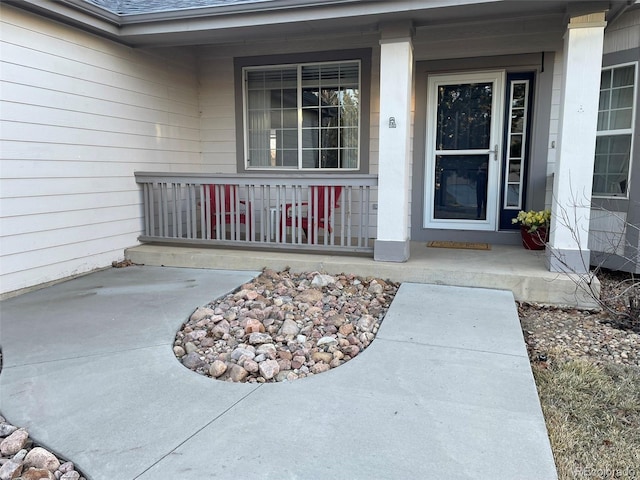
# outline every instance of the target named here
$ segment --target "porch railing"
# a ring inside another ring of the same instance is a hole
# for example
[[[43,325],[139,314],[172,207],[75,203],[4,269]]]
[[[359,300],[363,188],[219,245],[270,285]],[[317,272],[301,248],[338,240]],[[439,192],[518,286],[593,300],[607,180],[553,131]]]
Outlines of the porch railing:
[[[152,172],[135,172],[136,182],[142,186],[144,228],[139,240],[143,242],[236,246],[259,248],[294,249],[326,251],[372,252],[376,228],[377,176],[357,174],[325,175],[317,174],[293,174],[282,177],[270,175],[183,174]]]

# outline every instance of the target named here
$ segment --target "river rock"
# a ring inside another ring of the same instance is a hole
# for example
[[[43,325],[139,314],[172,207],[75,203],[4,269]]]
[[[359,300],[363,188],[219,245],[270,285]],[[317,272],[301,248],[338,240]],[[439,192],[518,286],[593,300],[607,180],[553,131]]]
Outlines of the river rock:
[[[60,478],[60,480],[78,480],[80,479],[80,475],[78,472],[74,471],[69,471],[71,472],[64,473]]]
[[[371,332],[373,329],[375,325],[376,321],[374,317],[370,315],[364,315],[358,320],[357,324],[357,328],[362,331],[367,332]]]
[[[0,453],[4,456],[11,456],[15,454],[25,447],[27,443],[29,434],[25,429],[20,428],[0,442]]]
[[[268,343],[272,343],[273,342],[273,338],[269,334],[263,333],[251,333],[249,337],[249,343],[253,345]]]
[[[256,332],[259,333],[263,333],[265,332],[265,328],[263,324],[258,320],[257,319],[249,318],[247,321],[245,328],[245,332],[248,333],[252,333]]]
[[[183,347],[179,345],[177,345],[173,347],[173,351],[174,353],[177,357],[181,357],[185,355],[186,353]]]
[[[227,364],[219,360],[215,360],[211,365],[209,369],[209,373],[212,377],[217,378],[224,374],[225,373],[227,369]]]
[[[25,468],[33,467],[41,469],[46,469],[53,472],[59,468],[60,463],[56,456],[47,450],[41,447],[35,447],[27,454],[24,460],[24,464]]]
[[[184,366],[190,369],[194,370],[204,365],[204,361],[200,357],[198,353],[194,351],[194,352],[189,353],[182,358],[182,362]]]
[[[333,359],[334,358],[332,353],[324,352],[314,352],[311,357],[315,362],[323,362],[329,364]]]
[[[199,340],[205,337],[208,331],[204,330],[195,330],[185,335],[184,340],[186,342],[194,342]]]
[[[279,365],[277,361],[273,360],[266,360],[259,364],[259,370],[261,375],[265,380],[269,380],[273,378],[279,371]]]
[[[325,287],[331,284],[335,283],[335,279],[333,276],[329,275],[321,274],[319,274],[315,276],[311,282],[311,286],[316,287]]]
[[[231,359],[236,361],[240,360],[241,357],[247,357],[248,359],[252,359],[256,356],[254,351],[246,348],[240,347],[237,348],[232,351],[231,355]]]
[[[23,470],[23,466],[22,462],[17,461],[10,459],[3,464],[0,468],[0,480],[12,480],[18,478],[21,474]]]
[[[338,330],[340,334],[346,337],[347,336],[351,334],[352,334],[354,329],[353,324],[349,323],[340,326]]]
[[[295,297],[295,300],[300,303],[306,303],[311,305],[322,300],[323,296],[322,291],[314,288],[308,288],[310,289],[304,290]]]
[[[281,350],[277,352],[277,356],[282,359],[291,360],[293,356],[293,354],[288,350]]]
[[[253,360],[245,360],[242,365],[244,369],[251,374],[252,373],[258,372],[259,368],[259,363]]]
[[[211,308],[203,307],[198,307],[192,314],[190,318],[190,321],[195,323],[205,318],[214,314],[214,312]]]
[[[284,335],[290,335],[294,336],[298,335],[300,329],[295,321],[290,319],[285,319],[280,329],[279,334]]]
[[[22,449],[13,456],[12,459],[13,460],[21,462],[23,462],[28,452],[28,450],[26,449]]]
[[[258,345],[255,351],[257,356],[260,355],[264,355],[264,356],[272,359],[275,358],[277,350],[275,345],[272,343],[266,343],[264,344]]]
[[[46,469],[31,468],[22,472],[21,480],[56,480],[56,479],[53,473]]]
[[[233,364],[229,370],[229,378],[234,382],[242,382],[248,377],[249,373],[246,369],[237,364]]]
[[[75,470],[75,466],[73,462],[69,461],[66,462],[61,464],[59,468],[58,469],[62,474],[67,473]]]
[[[320,347],[326,346],[337,345],[338,344],[338,340],[336,338],[328,336],[327,336],[320,338],[317,342],[317,346]]]
[[[16,426],[11,425],[7,423],[3,423],[1,424],[0,425],[0,437],[6,437],[10,435],[18,429]]]
[[[293,369],[299,369],[304,365],[306,360],[305,356],[301,356],[295,355],[297,356],[293,356],[292,360],[291,365]]]
[[[222,320],[216,324],[212,330],[212,334],[214,338],[221,338],[228,334],[229,334],[230,328],[230,324],[228,320],[224,319]]]
[[[327,371],[331,368],[329,364],[323,363],[315,363],[311,368],[311,372],[315,374],[317,374],[322,373]]]

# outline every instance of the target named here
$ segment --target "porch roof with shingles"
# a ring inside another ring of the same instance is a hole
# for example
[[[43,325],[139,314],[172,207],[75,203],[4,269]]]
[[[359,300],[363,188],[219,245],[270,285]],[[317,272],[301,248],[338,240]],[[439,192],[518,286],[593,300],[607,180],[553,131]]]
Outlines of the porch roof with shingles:
[[[82,0],[85,2],[105,9],[112,13],[119,15],[130,15],[178,11],[198,8],[224,6],[239,4],[253,4],[269,2],[274,0],[175,0],[171,1],[163,0]]]
[[[340,35],[353,36],[378,35],[384,25],[388,28],[411,26],[417,30],[448,25],[471,25],[478,30],[485,21],[514,18],[519,25],[525,19],[544,20],[553,30],[550,35],[545,30],[536,40],[537,49],[555,50],[559,31],[563,31],[563,22],[569,5],[587,10],[601,8],[600,4],[582,0],[523,0],[516,2],[505,0],[435,0],[427,2],[423,0],[62,0],[58,2],[43,2],[39,0],[0,0],[0,2],[26,9],[99,34],[131,46],[142,47],[227,44],[273,38],[295,38],[306,35]],[[614,15],[627,3],[617,0],[619,8],[610,10],[610,15]]]

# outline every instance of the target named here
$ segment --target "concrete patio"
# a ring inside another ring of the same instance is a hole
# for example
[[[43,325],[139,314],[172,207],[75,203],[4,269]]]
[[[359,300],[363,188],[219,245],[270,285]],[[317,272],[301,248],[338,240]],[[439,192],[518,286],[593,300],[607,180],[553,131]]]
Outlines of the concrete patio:
[[[171,350],[176,330],[197,306],[207,303],[247,281],[259,272],[135,266],[101,271],[0,302],[4,365],[0,378],[0,403],[7,420],[28,428],[35,439],[74,462],[92,480],[219,478],[224,479],[403,479],[412,478],[553,480],[556,472],[512,294],[508,291],[403,283],[372,345],[355,359],[327,373],[289,383],[267,384],[229,384],[195,374],[179,364]]]

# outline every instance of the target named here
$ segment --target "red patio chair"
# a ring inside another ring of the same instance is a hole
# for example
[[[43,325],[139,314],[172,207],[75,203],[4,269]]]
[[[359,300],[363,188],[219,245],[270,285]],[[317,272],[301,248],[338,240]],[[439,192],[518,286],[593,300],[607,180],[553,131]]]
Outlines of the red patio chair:
[[[208,186],[208,193],[210,210],[211,228],[211,238],[216,238],[215,232],[218,224],[224,227],[224,225],[250,224],[251,212],[246,202],[242,200],[237,200],[239,197],[239,186],[227,184],[223,185],[216,185],[212,184]]]
[[[343,187],[339,186],[315,186],[310,187],[311,195],[311,202],[290,203],[285,205],[285,221],[281,228],[281,238],[284,238],[285,228],[289,227],[302,229],[306,237],[312,244],[316,242],[315,235],[315,231],[319,229],[323,229],[330,234],[333,230],[331,223],[331,218],[333,209],[339,207],[339,200]],[[304,211],[305,206],[308,208]],[[299,209],[303,209],[301,213]]]

